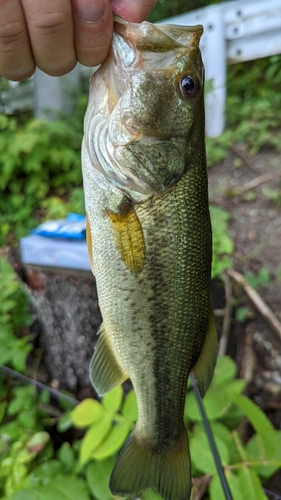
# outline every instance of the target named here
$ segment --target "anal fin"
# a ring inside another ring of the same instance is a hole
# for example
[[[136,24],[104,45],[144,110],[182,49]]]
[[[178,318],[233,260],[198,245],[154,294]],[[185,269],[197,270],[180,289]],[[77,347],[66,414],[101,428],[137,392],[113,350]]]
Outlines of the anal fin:
[[[210,303],[210,310],[208,328],[207,334],[199,357],[193,368],[190,370],[193,372],[196,379],[201,397],[204,397],[212,379],[218,353],[218,343],[217,334],[212,307]]]
[[[98,334],[100,335],[90,365],[90,377],[93,385],[100,397],[115,387],[123,383],[128,377],[118,362],[114,353],[106,332],[102,323]]]

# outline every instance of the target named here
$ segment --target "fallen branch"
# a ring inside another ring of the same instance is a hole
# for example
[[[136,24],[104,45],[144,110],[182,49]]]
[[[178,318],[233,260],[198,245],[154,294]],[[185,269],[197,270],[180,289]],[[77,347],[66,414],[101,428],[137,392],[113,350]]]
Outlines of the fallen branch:
[[[210,475],[205,475],[205,476],[198,478],[192,478],[192,483],[194,490],[194,500],[202,500],[204,496],[205,492],[206,492],[212,478],[212,476]]]
[[[214,311],[213,311],[215,316],[218,317],[224,317],[226,313],[226,312],[225,308],[221,308],[223,309],[214,309]]]
[[[220,192],[216,193],[211,200],[213,202],[217,202],[224,196],[231,195],[232,197],[240,195],[254,188],[263,183],[265,183],[277,177],[280,177],[280,171],[273,171],[275,172],[270,172],[259,176],[246,183],[242,187],[237,186],[229,187]]]
[[[253,322],[248,323],[246,327],[244,346],[242,352],[241,368],[239,376],[245,380],[248,385],[253,379],[254,371],[256,362],[255,355],[253,347],[253,335],[254,331],[253,326]]]
[[[250,286],[241,274],[237,272],[232,269],[227,270],[228,275],[232,277],[237,283],[241,285],[247,294],[253,304],[278,336],[281,341],[281,324],[275,315],[263,300],[259,294]]]
[[[237,188],[237,194],[240,194],[252,189],[263,183],[267,182],[275,178],[276,177],[280,177],[280,171],[274,171],[276,172],[266,173],[264,174],[259,176],[244,184],[241,188]],[[235,188],[234,191],[236,193]]]
[[[241,149],[238,145],[234,144],[232,144],[231,143],[230,148],[234,153],[236,156],[240,157],[245,164],[252,170],[257,173],[258,171],[256,167],[254,165],[253,157],[246,151]]]

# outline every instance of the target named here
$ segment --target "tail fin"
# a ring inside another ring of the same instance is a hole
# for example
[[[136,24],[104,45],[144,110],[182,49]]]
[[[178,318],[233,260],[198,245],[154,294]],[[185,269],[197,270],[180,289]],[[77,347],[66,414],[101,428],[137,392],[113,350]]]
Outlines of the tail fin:
[[[163,453],[155,450],[148,446],[147,442],[137,439],[133,430],[122,450],[113,469],[109,484],[111,491],[114,495],[129,497],[135,497],[144,490],[149,488],[153,488],[161,495],[164,500],[189,500],[191,488],[190,459],[187,433],[184,428],[184,435],[176,450],[171,452]]]

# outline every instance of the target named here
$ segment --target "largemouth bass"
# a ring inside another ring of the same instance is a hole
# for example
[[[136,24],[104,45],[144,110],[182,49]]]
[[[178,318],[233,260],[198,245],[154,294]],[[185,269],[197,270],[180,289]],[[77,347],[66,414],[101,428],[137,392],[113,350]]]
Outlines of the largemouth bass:
[[[110,488],[114,495],[134,497],[147,488],[154,488],[166,500],[189,500],[191,485],[188,439],[183,420],[183,412],[188,375],[193,370],[203,397],[211,380],[217,355],[217,338],[209,292],[212,247],[207,185],[204,134],[203,66],[198,45],[203,27],[184,27],[169,25],[135,24],[116,19],[111,50],[107,59],[91,79],[89,103],[85,118],[85,131],[82,154],[84,184],[87,218],[87,239],[92,268],[96,279],[100,307],[103,319],[90,369],[92,382],[100,396],[130,378],[136,393],[138,412],[137,423],[122,450],[111,475]]]

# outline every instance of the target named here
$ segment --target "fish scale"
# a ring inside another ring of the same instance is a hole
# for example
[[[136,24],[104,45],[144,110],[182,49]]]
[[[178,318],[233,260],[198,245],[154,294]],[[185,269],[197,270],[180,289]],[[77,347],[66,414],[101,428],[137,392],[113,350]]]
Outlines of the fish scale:
[[[82,157],[87,223],[87,240],[96,281],[100,307],[103,319],[99,338],[91,364],[91,379],[100,396],[130,377],[135,390],[138,408],[138,420],[117,460],[110,479],[112,494],[131,497],[148,488],[155,488],[165,500],[188,500],[191,487],[188,441],[183,415],[187,379],[190,371],[194,372],[203,396],[211,380],[217,353],[217,339],[210,299],[211,248],[211,229],[209,212],[204,137],[204,123],[202,63],[197,45],[202,31],[200,27],[191,28],[127,23],[119,19],[116,23],[112,49],[105,64],[92,79],[89,105],[85,120],[85,132]],[[198,82],[198,93],[189,99],[180,94],[178,80],[187,73]],[[165,115],[161,85],[149,84],[156,75],[165,86],[165,94],[169,100],[169,113]],[[133,102],[122,110],[122,97],[132,85],[140,85],[130,93]],[[122,57],[124,43],[135,49],[135,59]],[[128,122],[130,108],[134,110],[129,121],[131,127],[136,126],[137,134],[130,128],[123,134],[122,129]],[[107,124],[101,135],[94,135],[99,129],[97,115]],[[106,93],[115,97],[119,112],[115,113],[112,98],[106,107]],[[157,72],[152,72],[153,57],[157,58],[158,48],[162,58],[156,61]],[[152,119],[157,108],[167,121]],[[111,157],[115,163],[114,175],[109,163]],[[186,49],[179,45],[179,40],[186,40]],[[149,103],[152,99],[153,111],[150,119]],[[110,130],[114,130],[114,143],[111,142]],[[124,66],[124,82],[119,78]],[[147,47],[154,52],[147,58]],[[174,106],[176,116],[169,116]],[[144,43],[147,36],[151,37],[149,43]]]

